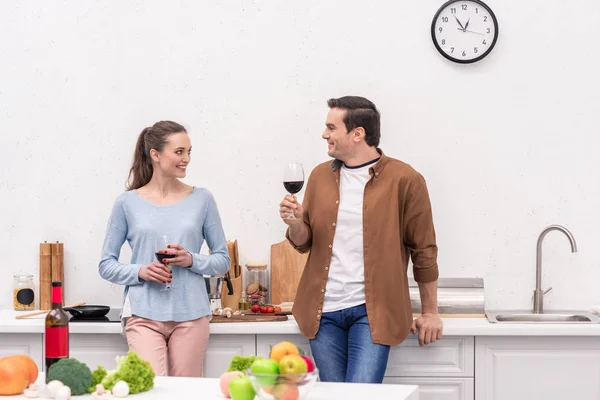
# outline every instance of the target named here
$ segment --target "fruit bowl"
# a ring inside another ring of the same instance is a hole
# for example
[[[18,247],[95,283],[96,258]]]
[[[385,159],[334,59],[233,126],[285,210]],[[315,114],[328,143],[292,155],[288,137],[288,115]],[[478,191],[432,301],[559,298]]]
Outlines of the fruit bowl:
[[[301,400],[306,399],[308,393],[318,379],[318,369],[316,368],[310,372],[295,374],[275,374],[253,373],[249,368],[245,374],[250,380],[255,391],[259,399],[282,400]]]

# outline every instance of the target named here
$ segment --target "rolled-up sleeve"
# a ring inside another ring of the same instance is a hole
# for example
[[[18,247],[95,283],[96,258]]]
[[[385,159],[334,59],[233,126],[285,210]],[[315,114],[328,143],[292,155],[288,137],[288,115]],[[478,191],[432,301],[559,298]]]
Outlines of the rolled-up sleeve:
[[[404,231],[405,244],[410,251],[410,254],[413,265],[413,275],[416,282],[422,283],[426,283],[434,281],[438,279],[439,273],[437,260],[438,250],[435,231],[433,222],[432,209],[428,190],[423,176],[417,173],[411,180],[408,185],[404,210]]]

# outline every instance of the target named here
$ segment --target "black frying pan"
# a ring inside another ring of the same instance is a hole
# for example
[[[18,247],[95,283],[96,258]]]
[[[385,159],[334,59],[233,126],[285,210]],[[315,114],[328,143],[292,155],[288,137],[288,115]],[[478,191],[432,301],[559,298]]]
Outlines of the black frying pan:
[[[110,306],[94,305],[81,305],[83,306],[69,307],[65,307],[62,309],[68,312],[74,317],[79,318],[97,318],[106,316],[110,310]]]

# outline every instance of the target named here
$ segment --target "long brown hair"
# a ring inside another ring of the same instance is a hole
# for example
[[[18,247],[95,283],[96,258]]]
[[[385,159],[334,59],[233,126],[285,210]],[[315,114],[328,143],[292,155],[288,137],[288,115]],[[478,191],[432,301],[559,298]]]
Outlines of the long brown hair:
[[[176,133],[187,133],[184,127],[176,122],[168,121],[159,121],[151,127],[144,128],[138,137],[135,149],[133,162],[129,174],[127,186],[127,190],[135,190],[145,185],[151,180],[153,173],[153,165],[150,156],[150,150],[154,149],[159,152],[162,151],[167,140],[170,135]]]

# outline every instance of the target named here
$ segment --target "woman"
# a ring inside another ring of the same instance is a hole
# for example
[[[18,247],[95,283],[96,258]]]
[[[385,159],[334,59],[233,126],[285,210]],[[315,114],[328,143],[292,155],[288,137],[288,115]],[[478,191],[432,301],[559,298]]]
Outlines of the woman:
[[[113,283],[125,286],[122,318],[126,318],[125,333],[129,347],[152,365],[156,375],[201,377],[209,335],[210,306],[203,275],[215,275],[227,273],[230,263],[225,237],[215,199],[208,190],[186,185],[179,180],[186,176],[186,169],[190,161],[191,141],[184,127],[172,121],[161,121],[143,130],[139,136],[129,177],[128,190],[117,198],[109,219],[99,269],[101,277]],[[175,255],[159,263],[155,257],[155,237],[167,233],[173,240],[166,252]],[[126,239],[132,249],[131,264],[119,263],[120,250]],[[212,251],[210,255],[199,254],[204,240]],[[163,291],[166,283],[171,283],[172,290]]]

